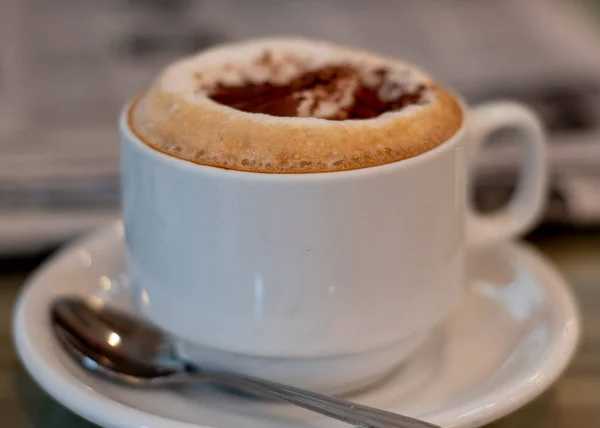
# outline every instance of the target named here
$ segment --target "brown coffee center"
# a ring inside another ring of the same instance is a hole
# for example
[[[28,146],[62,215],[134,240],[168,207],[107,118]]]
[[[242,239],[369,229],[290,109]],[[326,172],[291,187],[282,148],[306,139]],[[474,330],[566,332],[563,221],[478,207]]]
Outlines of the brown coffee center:
[[[334,64],[303,72],[284,84],[270,82],[258,83],[247,81],[240,85],[215,84],[208,92],[208,96],[214,101],[242,111],[284,117],[315,117],[332,120],[361,119],[374,118],[384,113],[399,110],[409,105],[422,103],[426,89],[423,84],[410,88],[391,78],[391,72],[383,67],[370,71],[368,75],[352,66],[341,64]]]

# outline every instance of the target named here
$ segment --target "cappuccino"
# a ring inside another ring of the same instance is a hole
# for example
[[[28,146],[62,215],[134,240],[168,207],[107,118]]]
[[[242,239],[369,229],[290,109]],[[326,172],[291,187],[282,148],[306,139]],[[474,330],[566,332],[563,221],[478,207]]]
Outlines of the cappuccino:
[[[130,126],[147,145],[170,155],[204,165],[262,173],[306,173],[339,171],[363,168],[395,162],[424,153],[446,141],[462,126],[461,107],[451,93],[415,67],[396,60],[371,53],[316,41],[283,38],[258,40],[216,47],[168,66],[130,111]]]

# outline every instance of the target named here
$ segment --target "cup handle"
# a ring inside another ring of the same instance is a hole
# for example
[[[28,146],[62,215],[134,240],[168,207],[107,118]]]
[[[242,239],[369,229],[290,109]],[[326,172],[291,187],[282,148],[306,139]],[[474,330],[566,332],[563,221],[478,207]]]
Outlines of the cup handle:
[[[517,130],[520,136],[519,142],[522,146],[523,160],[518,184],[513,196],[506,206],[492,213],[480,214],[473,205],[473,198],[468,198],[466,208],[466,237],[468,245],[478,247],[518,237],[531,228],[541,216],[546,202],[548,186],[548,165],[547,142],[539,119],[531,110],[518,103],[510,102],[495,102],[477,107],[471,112],[469,126],[470,138],[466,147],[466,158],[468,169],[468,193],[472,192],[472,179],[474,162],[483,145],[494,132],[506,128]]]

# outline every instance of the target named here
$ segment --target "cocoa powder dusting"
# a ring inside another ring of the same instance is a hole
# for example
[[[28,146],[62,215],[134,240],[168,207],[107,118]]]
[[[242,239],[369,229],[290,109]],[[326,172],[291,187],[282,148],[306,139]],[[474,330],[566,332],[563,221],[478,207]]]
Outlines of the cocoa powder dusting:
[[[239,110],[251,113],[261,113],[279,117],[312,116],[331,120],[362,119],[374,118],[386,112],[399,110],[409,105],[422,103],[426,87],[422,85],[412,89],[403,88],[400,83],[391,81],[388,70],[381,68],[373,71],[377,82],[368,86],[358,69],[348,65],[330,65],[302,73],[286,84],[276,84],[269,82],[257,84],[250,81],[236,87],[219,83],[210,90],[208,95],[212,100]],[[270,56],[266,55],[258,60],[267,64],[271,62]],[[308,109],[301,115],[298,109],[302,104]],[[394,96],[383,96],[382,91]],[[329,108],[322,110],[326,103]]]

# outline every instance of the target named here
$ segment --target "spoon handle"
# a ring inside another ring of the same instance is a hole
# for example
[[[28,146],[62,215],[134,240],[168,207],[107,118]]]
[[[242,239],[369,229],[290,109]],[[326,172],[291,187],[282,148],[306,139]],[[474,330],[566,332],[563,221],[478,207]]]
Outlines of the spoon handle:
[[[441,428],[436,425],[409,417],[363,405],[358,404],[345,400],[258,378],[230,373],[211,373],[203,372],[198,374],[203,381],[209,380],[230,386],[251,393],[265,397],[274,398],[353,425],[358,427],[371,428]]]

